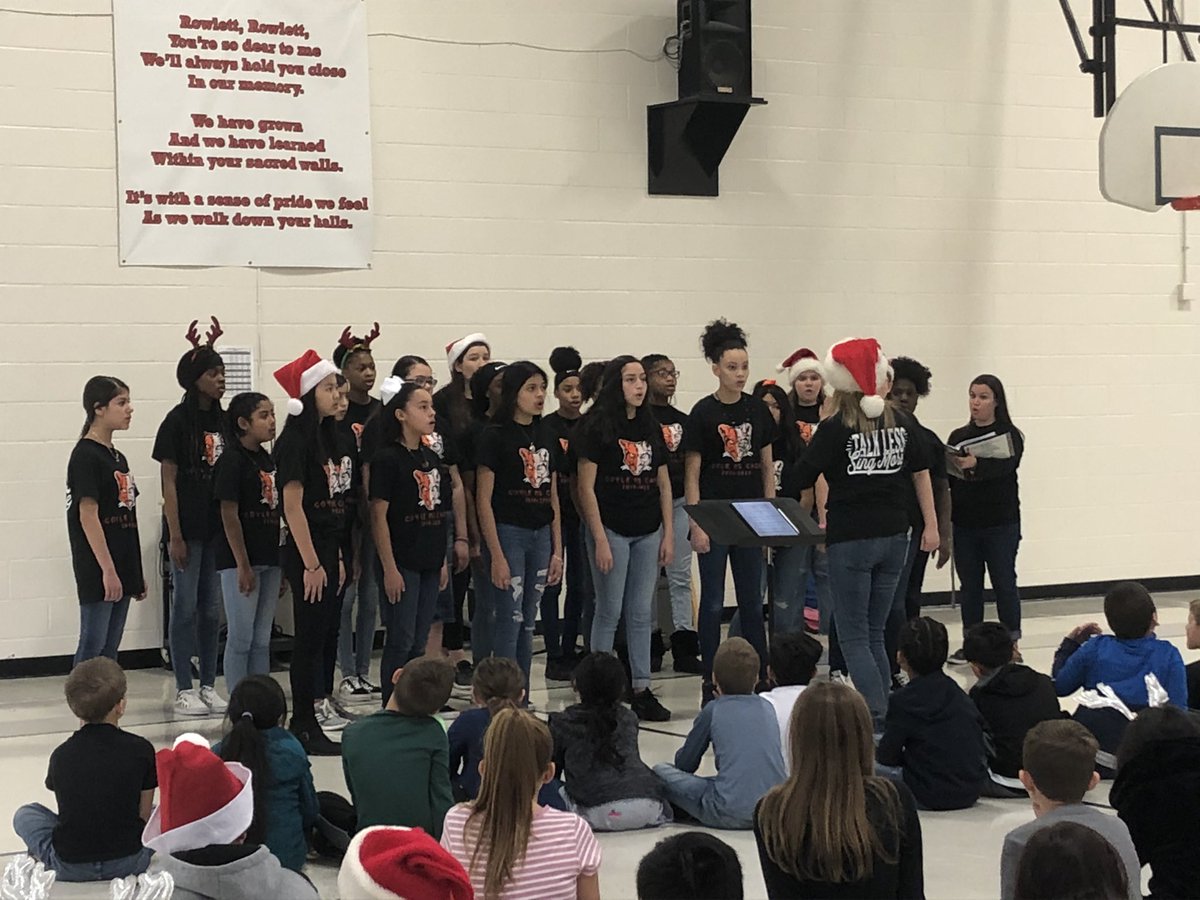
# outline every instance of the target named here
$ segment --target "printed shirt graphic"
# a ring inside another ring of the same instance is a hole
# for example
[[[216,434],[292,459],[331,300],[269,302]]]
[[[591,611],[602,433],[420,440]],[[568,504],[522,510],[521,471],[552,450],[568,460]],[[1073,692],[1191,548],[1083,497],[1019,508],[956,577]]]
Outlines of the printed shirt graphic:
[[[662,525],[662,512],[657,478],[659,468],[666,464],[667,452],[661,438],[661,432],[655,423],[636,419],[624,423],[613,439],[604,440],[598,427],[581,426],[574,443],[580,458],[596,464],[594,489],[601,519],[606,528],[622,536],[635,537],[652,533]]]
[[[718,431],[724,447],[723,455],[736,463],[742,461],[750,456],[752,452],[752,445],[753,425],[749,421],[735,425],[724,423],[718,424]]]
[[[446,469],[439,461],[435,452],[424,444],[414,449],[394,443],[380,448],[373,457],[369,485],[371,503],[385,501],[390,544],[398,566],[409,571],[424,571],[440,568],[445,558],[450,518],[449,490],[445,489]]]
[[[777,496],[781,495],[783,487],[784,460],[780,459],[773,459],[773,470],[775,486]]]
[[[513,422],[487,425],[480,434],[476,461],[479,467],[490,469],[494,476],[491,506],[497,522],[536,530],[553,522],[551,487],[553,471],[559,460],[552,458],[551,448],[556,446],[557,438],[546,425],[544,420],[536,420],[526,426]]]
[[[364,423],[356,422],[352,422],[350,425],[350,429],[355,439],[356,450],[357,448],[360,452],[362,448],[362,438],[365,426]]]
[[[337,463],[330,457],[323,466],[328,480],[328,491],[331,498],[339,494],[346,494],[352,486],[353,472],[353,462],[349,456],[343,456]]]
[[[538,489],[550,482],[550,457],[548,448],[531,446],[519,448],[519,452],[522,463],[524,475],[524,480],[531,488]]]
[[[421,436],[422,443],[436,454],[440,460],[444,460],[445,456],[445,443],[442,435],[439,432],[435,431],[430,434]]]
[[[437,467],[426,471],[414,469],[412,474],[417,486],[417,501],[419,506],[430,511],[437,509],[441,502],[441,471]]]
[[[622,439],[618,439],[618,443],[621,449],[623,458],[622,468],[635,477],[650,470],[653,459],[653,453],[650,443],[646,441],[634,441]]]
[[[95,500],[97,514],[109,551],[126,596],[140,594],[145,590],[136,515],[137,486],[124,454],[84,437],[78,441],[72,452],[67,470],[67,526],[79,602],[84,603],[102,602],[104,597],[102,573],[82,528],[80,505],[84,500]]]
[[[277,509],[278,503],[278,498],[275,473],[274,471],[264,471],[260,470],[258,474],[260,481],[260,486],[261,492],[260,503],[265,506],[271,511]]]
[[[121,508],[132,511],[136,509],[137,487],[132,473],[115,470],[113,474],[117,487],[117,505]]]
[[[698,453],[700,457],[700,498],[729,500],[762,498],[765,491],[762,467],[762,451],[776,439],[777,429],[771,414],[763,401],[743,393],[734,403],[723,403],[712,395],[701,399],[692,409],[684,432],[683,445],[685,453]]]
[[[663,424],[661,427],[664,443],[668,451],[672,453],[676,452],[681,446],[683,438],[683,425],[680,423],[672,423],[670,424]]]
[[[797,421],[796,426],[801,439],[806,446],[810,445],[818,428],[818,423],[812,423],[801,421]]]
[[[689,424],[687,414],[670,405],[656,405],[651,408],[655,418],[661,426],[661,435],[667,454],[667,466],[670,479],[673,498],[678,499],[684,496],[685,443]]]
[[[905,428],[893,427],[880,429],[869,433],[853,433],[849,435],[846,445],[846,452],[848,460],[846,471],[849,476],[862,476],[892,475],[900,472],[904,468],[908,434]]]
[[[203,460],[210,468],[214,467],[224,451],[225,444],[223,435],[219,432],[208,432],[206,431],[203,436]]]
[[[218,503],[236,503],[248,560],[251,566],[278,566],[279,558],[281,509],[274,460],[265,449],[249,450],[238,444],[229,447],[220,459],[214,473],[214,497]],[[216,549],[216,568],[220,570],[236,568],[237,564],[223,528]]]
[[[222,531],[217,504],[213,500],[212,480],[216,465],[226,448],[224,436],[225,414],[217,403],[205,411],[193,405],[181,403],[172,408],[163,419],[157,431],[151,455],[157,463],[173,463],[176,468],[176,492],[181,535],[185,540],[208,539]]]

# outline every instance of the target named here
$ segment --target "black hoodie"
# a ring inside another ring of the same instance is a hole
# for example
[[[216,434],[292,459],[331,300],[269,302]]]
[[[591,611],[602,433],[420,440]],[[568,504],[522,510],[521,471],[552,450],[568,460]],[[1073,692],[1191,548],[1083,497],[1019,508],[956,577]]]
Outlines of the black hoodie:
[[[1152,742],[1121,768],[1111,790],[1110,802],[1129,829],[1140,862],[1151,866],[1150,896],[1154,898],[1195,898],[1200,881],[1200,814],[1200,738],[1183,738]]]
[[[990,760],[991,769],[995,774],[1015,778],[1022,766],[1022,747],[1027,731],[1041,721],[1058,718],[1063,716],[1052,678],[1021,664],[1011,663],[998,668],[994,673],[971,688],[970,696],[983,717],[993,741],[993,753]]]
[[[903,766],[903,780],[922,807],[933,810],[961,809],[974,805],[987,778],[987,769],[982,717],[968,696],[953,679],[940,670],[916,678],[891,696],[883,735],[877,750],[877,761],[886,766]]]

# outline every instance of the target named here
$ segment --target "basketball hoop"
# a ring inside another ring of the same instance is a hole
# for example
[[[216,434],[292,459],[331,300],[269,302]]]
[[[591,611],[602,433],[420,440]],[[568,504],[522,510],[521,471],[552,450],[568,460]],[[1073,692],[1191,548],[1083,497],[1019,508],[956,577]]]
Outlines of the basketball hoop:
[[[1189,211],[1200,210],[1200,196],[1190,196],[1173,199],[1170,203],[1172,208],[1179,211]]]

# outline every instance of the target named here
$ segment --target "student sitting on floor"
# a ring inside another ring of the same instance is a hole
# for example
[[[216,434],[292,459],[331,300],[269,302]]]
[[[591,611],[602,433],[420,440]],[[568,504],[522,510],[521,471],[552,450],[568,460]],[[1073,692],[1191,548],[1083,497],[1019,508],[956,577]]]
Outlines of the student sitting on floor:
[[[688,831],[662,840],[639,862],[636,879],[638,900],[743,900],[743,874],[737,852],[728,844],[711,834],[697,831]]]
[[[291,900],[320,900],[316,888],[302,875],[284,868],[268,848],[244,842],[254,814],[252,772],[240,763],[220,761],[200,735],[186,734],[177,739],[171,749],[158,751],[156,762],[161,798],[144,830],[143,841],[155,854],[150,873],[167,872],[175,882],[171,900],[265,900],[282,897]]]
[[[440,837],[444,817],[453,802],[449,778],[449,755],[446,731],[435,715],[450,697],[454,679],[454,667],[441,658],[423,657],[411,661],[392,675],[394,688],[386,708],[356,721],[345,729],[342,740],[343,771],[356,811],[358,829],[378,824],[420,827],[435,837]]]
[[[1029,840],[1019,862],[1013,900],[1063,900],[1067,898],[1086,898],[1098,900],[1120,900],[1131,894],[1128,878],[1120,858],[1109,842],[1089,827],[1065,820],[1039,830]]]
[[[898,663],[911,681],[891,696],[883,734],[877,750],[877,761],[892,774],[901,777],[921,807],[932,810],[964,809],[976,803],[987,776],[986,756],[982,716],[958,684],[942,671],[948,656],[948,635],[945,626],[930,617],[923,617],[906,622],[899,634]]]
[[[339,900],[402,900],[408,898],[426,900],[472,900],[475,896],[468,877],[461,864],[431,837],[421,830],[401,827],[375,826],[358,832],[346,851],[339,870],[337,882]]]
[[[1016,646],[1007,627],[998,622],[983,622],[968,629],[963,645],[964,654],[978,680],[968,693],[982,715],[991,740],[988,759],[990,775],[1015,781],[1021,768],[1022,744],[1029,729],[1039,722],[1063,717],[1053,682],[1048,676],[1015,661]],[[1004,782],[988,779],[994,789],[984,791],[987,796],[1024,796],[1024,791],[1005,791]],[[1018,788],[1017,784],[1010,783],[1007,788]]]
[[[548,718],[554,745],[555,760],[571,808],[596,831],[622,831],[659,826],[671,820],[671,808],[665,801],[662,783],[641,759],[638,744],[638,716],[623,704],[628,684],[622,663],[609,653],[591,653],[580,661],[573,672],[573,684],[581,701]]]
[[[58,814],[35,802],[18,808],[12,826],[33,856],[62,881],[105,881],[145,872],[152,854],[142,846],[141,832],[151,813],[154,791],[157,784],[153,746],[144,738],[121,730],[117,725],[126,710],[126,676],[117,663],[107,657],[97,657],[78,664],[67,678],[64,691],[69,708],[81,721],[81,728],[51,753],[45,785],[55,793]]]
[[[506,900],[549,900],[553,898],[599,899],[600,847],[590,828],[579,816],[537,804],[538,789],[555,777],[551,735],[546,725],[521,709],[500,709],[487,731],[480,790],[475,801],[454,806],[446,816],[441,844],[468,870],[477,898],[502,898]]]
[[[311,832],[318,813],[318,804],[309,759],[298,739],[283,726],[287,716],[287,702],[281,686],[269,675],[249,675],[238,681],[229,698],[228,711],[230,731],[213,749],[223,760],[243,763],[254,775],[254,819],[245,839],[250,843],[266,845],[285,867],[298,872],[304,867],[308,851],[307,835]]]
[[[1130,898],[1140,898],[1140,865],[1126,826],[1118,819],[1082,802],[1084,795],[1099,783],[1099,775],[1095,770],[1096,739],[1081,724],[1070,720],[1063,719],[1042,722],[1030,729],[1023,744],[1023,768],[1019,775],[1031,798],[1035,819],[1009,832],[1004,842],[1001,860],[1001,893],[1003,900],[1013,900],[1016,885],[1018,864],[1029,840],[1039,830],[1066,821],[1083,825],[1097,832],[1111,844],[1123,861],[1127,871]]]
[[[759,676],[760,660],[753,647],[743,638],[730,638],[720,645],[713,659],[714,701],[702,707],[685,742],[676,755],[674,764],[657,764],[653,772],[664,781],[668,800],[676,807],[703,824],[713,828],[744,829],[752,828],[755,805],[766,792],[786,778],[779,741],[764,739],[779,733],[774,707],[753,692]],[[704,778],[695,774],[710,743],[714,751],[717,776]]]
[[[454,801],[459,802],[475,799],[479,791],[481,780],[480,766],[487,729],[494,715],[502,709],[519,707],[525,698],[525,677],[515,660],[502,657],[485,657],[475,667],[472,682],[474,707],[464,711],[451,723],[448,730],[450,774]],[[539,803],[565,811],[568,807],[560,792],[561,784],[557,779],[542,786],[539,792]]]
[[[821,644],[813,637],[802,632],[795,632],[777,635],[771,639],[769,650],[768,680],[772,686],[770,690],[759,695],[770,703],[774,709],[778,721],[782,755],[786,772],[790,772],[790,720],[795,703],[815,675],[823,650]]]

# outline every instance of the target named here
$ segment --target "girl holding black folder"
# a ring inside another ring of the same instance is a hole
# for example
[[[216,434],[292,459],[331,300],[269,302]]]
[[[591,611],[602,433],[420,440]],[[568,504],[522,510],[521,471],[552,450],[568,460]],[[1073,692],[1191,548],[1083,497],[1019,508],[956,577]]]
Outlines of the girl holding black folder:
[[[947,442],[952,448],[993,436],[1011,441],[1010,458],[979,458],[968,450],[962,455],[948,454],[952,508],[954,563],[961,583],[961,613],[964,632],[984,619],[983,584],[985,567],[996,595],[998,617],[1016,641],[1021,635],[1021,611],[1015,563],[1021,537],[1019,493],[1017,472],[1024,450],[1023,433],[1012,424],[1003,383],[994,375],[984,374],[974,379],[969,386],[970,423],[951,432]],[[949,658],[952,664],[966,664],[961,648]]]

